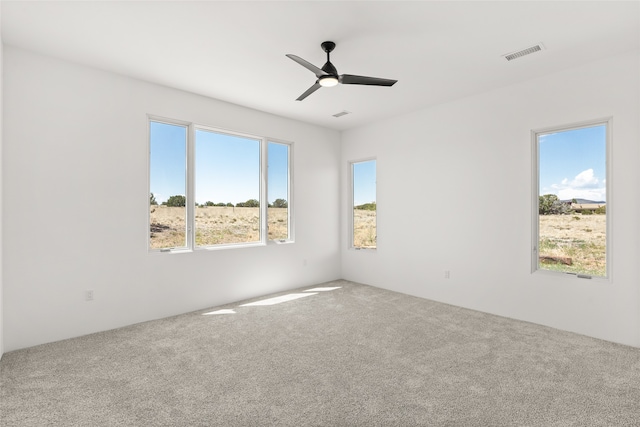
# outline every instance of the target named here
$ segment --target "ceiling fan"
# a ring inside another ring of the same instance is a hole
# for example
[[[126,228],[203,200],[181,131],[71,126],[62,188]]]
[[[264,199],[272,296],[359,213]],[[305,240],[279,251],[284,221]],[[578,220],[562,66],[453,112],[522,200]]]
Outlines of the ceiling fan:
[[[313,72],[317,78],[317,82],[295,100],[301,101],[321,87],[330,87],[335,86],[339,83],[344,84],[371,85],[376,86],[391,86],[397,82],[397,80],[379,78],[346,74],[338,75],[337,69],[330,61],[330,54],[334,49],[336,44],[330,41],[326,41],[321,44],[322,49],[327,53],[327,61],[321,69],[317,67],[305,60],[293,54],[287,54],[286,56]]]

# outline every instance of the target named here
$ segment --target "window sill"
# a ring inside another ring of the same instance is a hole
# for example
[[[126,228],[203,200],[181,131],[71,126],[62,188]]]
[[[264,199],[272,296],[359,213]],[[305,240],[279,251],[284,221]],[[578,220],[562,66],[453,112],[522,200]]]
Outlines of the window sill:
[[[293,244],[294,242],[293,240],[285,239],[280,239],[278,240],[270,240],[266,243],[269,245],[282,245]]]
[[[582,280],[587,280],[595,282],[604,282],[611,283],[611,277],[609,276],[606,277],[602,276],[593,276],[586,274],[582,274],[566,272],[557,271],[541,269],[537,269],[532,272],[532,274],[553,277],[561,277],[572,278]]]
[[[192,252],[192,250],[188,248],[177,248],[175,249],[153,249],[148,251],[148,253],[152,255],[165,254],[179,254],[188,253]]]

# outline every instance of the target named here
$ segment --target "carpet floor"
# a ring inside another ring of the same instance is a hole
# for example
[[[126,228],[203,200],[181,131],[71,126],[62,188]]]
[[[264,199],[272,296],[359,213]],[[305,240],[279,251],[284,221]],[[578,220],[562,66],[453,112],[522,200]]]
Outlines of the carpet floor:
[[[550,328],[478,312],[341,280],[301,289],[7,353],[0,362],[0,426],[451,426],[640,426],[640,350]]]

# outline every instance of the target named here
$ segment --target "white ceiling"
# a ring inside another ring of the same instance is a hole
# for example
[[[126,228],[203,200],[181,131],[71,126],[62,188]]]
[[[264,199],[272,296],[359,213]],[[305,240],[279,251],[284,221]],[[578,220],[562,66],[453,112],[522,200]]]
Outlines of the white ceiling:
[[[16,46],[295,119],[342,130],[544,75],[555,71],[640,48],[640,2],[582,1],[523,2],[399,1],[284,1],[185,2],[171,1],[87,1],[66,2],[1,1],[3,43]],[[340,72],[399,80],[393,88],[347,85],[321,89],[302,101],[294,100],[316,81],[314,74],[284,56],[291,52],[322,68],[326,58],[319,44],[327,39],[338,44],[330,59]],[[542,42],[546,50],[509,62],[500,56]],[[339,118],[331,117],[344,109],[353,113]]]

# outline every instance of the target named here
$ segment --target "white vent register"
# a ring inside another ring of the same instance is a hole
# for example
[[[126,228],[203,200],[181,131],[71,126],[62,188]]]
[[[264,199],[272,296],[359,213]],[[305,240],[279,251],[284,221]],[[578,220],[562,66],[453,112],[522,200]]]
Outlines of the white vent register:
[[[544,50],[544,46],[540,43],[518,51],[502,55],[507,61],[510,61]]]

